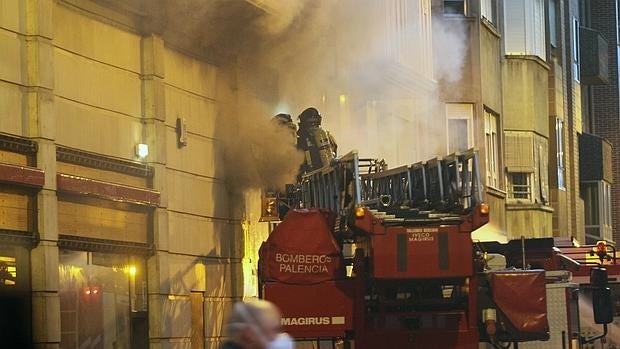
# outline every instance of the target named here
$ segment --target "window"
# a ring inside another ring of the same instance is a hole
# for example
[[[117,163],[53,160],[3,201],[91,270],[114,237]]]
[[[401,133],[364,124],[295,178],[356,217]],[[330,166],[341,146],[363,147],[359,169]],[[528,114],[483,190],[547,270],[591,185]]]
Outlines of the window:
[[[572,30],[572,44],[573,76],[574,80],[579,81],[580,79],[580,59],[579,48],[580,44],[579,27],[579,22],[577,18],[573,17]]]
[[[431,0],[392,0],[388,1],[373,1],[373,6],[378,10],[377,15],[383,12],[385,16],[380,20],[381,24],[385,21],[384,33],[381,37],[382,45],[385,45],[387,63],[401,65],[416,72],[425,78],[432,79],[433,67],[432,47],[433,36],[431,16]],[[286,3],[292,1],[279,1]]]
[[[586,232],[586,238],[593,240],[598,240],[603,239],[612,240],[611,197],[611,185],[604,181],[589,181],[581,183],[581,195],[584,201],[585,220]]]
[[[547,141],[540,137],[536,137],[535,140],[538,144],[537,145],[537,152],[536,156],[535,165],[536,170],[534,183],[536,184],[534,201],[537,203],[548,204],[548,179],[549,175],[548,160],[548,146]]]
[[[448,153],[453,153],[466,150],[468,149],[468,127],[469,121],[466,119],[448,119]]]
[[[136,320],[146,319],[147,301],[145,272],[146,266],[144,259],[117,254],[61,250],[59,258],[60,331],[60,347],[65,348],[77,348],[92,347],[93,343],[99,343],[99,348],[131,348],[136,341],[144,342],[147,329],[138,325],[147,323]]]
[[[465,13],[465,1],[463,0],[444,0],[444,14],[455,15],[464,15]]]
[[[546,61],[545,36],[546,21],[545,19],[544,0],[512,0],[504,2],[504,26],[505,50],[507,55],[535,55]]]
[[[485,155],[486,165],[487,185],[495,188],[499,188],[499,183],[498,178],[499,170],[498,131],[498,119],[497,115],[485,109],[484,113],[485,129]]]
[[[549,5],[549,34],[550,44],[553,48],[557,48],[558,47],[557,42],[557,27],[556,0],[550,0]]]
[[[563,125],[563,120],[559,118],[556,118],[556,151],[557,173],[557,181],[558,189],[565,190],[565,180],[564,176],[565,172],[564,155],[563,132],[564,132]]]
[[[17,274],[16,261],[15,257],[10,256],[6,256],[0,255],[0,289],[5,286],[16,286]]]
[[[447,131],[447,148],[449,154],[461,151],[465,151],[473,146],[473,130],[472,126],[473,112],[473,104],[468,104],[450,103],[446,105]]]
[[[481,8],[481,17],[484,18],[493,24],[496,24],[495,19],[496,21],[496,0],[481,0],[480,4]]]
[[[509,190],[510,198],[515,199],[521,199],[531,201],[532,197],[531,182],[531,173],[511,173],[509,176],[510,186]]]

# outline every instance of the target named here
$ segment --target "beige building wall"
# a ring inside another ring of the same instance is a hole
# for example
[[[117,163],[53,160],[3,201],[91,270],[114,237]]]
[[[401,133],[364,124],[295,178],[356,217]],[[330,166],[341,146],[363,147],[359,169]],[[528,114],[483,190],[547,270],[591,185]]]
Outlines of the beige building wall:
[[[503,138],[501,132],[498,132],[498,161],[497,186],[486,182],[486,169],[491,165],[486,162],[488,151],[485,141],[485,120],[484,115],[485,111],[495,113],[497,117],[497,129],[501,130],[504,118],[503,105],[501,45],[499,32],[494,26],[485,22],[476,22],[471,25],[477,34],[476,49],[472,50],[471,54],[476,63],[476,68],[472,68],[474,72],[479,71],[479,75],[474,73],[480,85],[480,101],[477,110],[476,130],[477,146],[480,150],[481,176],[486,185],[486,195],[485,200],[490,206],[490,220],[488,224],[480,228],[473,234],[474,238],[485,240],[505,240],[507,235],[505,199],[506,199],[503,151]]]
[[[53,64],[56,143],[101,154],[133,160],[135,157],[132,145],[142,142],[142,123],[140,41],[140,36],[94,19],[78,9],[72,8],[60,1],[53,4],[52,16],[53,28],[53,45],[52,60]]]
[[[27,85],[27,62],[22,56],[22,51],[26,51],[26,20],[25,15],[21,13],[18,1],[2,2],[2,11],[0,11],[0,49],[3,53],[0,57],[0,127],[4,132],[21,135],[23,133],[22,114],[25,111],[22,104],[25,93],[23,87]]]
[[[125,17],[87,1],[9,0],[0,3],[0,132],[34,138],[39,142],[38,167],[46,171],[46,185],[39,195],[38,224],[42,242],[32,251],[33,322],[34,340],[39,348],[58,348],[60,340],[60,303],[58,297],[58,224],[56,186],[56,144],[114,158],[137,161],[134,146],[139,143],[149,144],[149,154],[144,164],[154,167],[153,188],[161,192],[161,204],[154,212],[150,232],[156,253],[148,259],[149,336],[151,348],[190,348],[196,326],[202,327],[205,348],[215,348],[219,343],[223,318],[234,300],[242,296],[257,294],[251,281],[242,282],[242,263],[251,275],[255,270],[256,256],[242,260],[243,246],[238,240],[243,239],[242,220],[254,224],[246,233],[246,239],[253,231],[264,231],[253,215],[244,213],[246,205],[233,202],[225,182],[221,145],[217,140],[216,122],[220,100],[218,84],[223,84],[217,66],[180,52],[156,35],[142,33]],[[176,118],[183,118],[187,128],[187,147],[177,147]],[[251,205],[257,195],[246,197],[248,209],[258,208]],[[250,243],[252,251],[261,242],[257,240]]]
[[[521,236],[532,237],[549,237],[553,235],[552,222],[553,210],[550,205],[548,173],[549,123],[548,86],[549,66],[536,56],[520,56],[512,55],[506,57],[503,64],[504,94],[504,116],[503,125],[505,140],[506,165],[508,186],[511,186],[511,173],[528,173],[530,184],[530,198],[526,200],[507,198],[506,211],[508,236],[513,239]]]

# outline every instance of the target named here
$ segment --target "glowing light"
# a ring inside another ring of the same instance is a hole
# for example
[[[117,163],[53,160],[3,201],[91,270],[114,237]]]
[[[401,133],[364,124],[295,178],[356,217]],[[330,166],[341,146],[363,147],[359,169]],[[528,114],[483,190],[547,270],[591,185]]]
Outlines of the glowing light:
[[[339,98],[340,105],[341,104],[346,104],[347,100],[346,95],[342,94],[344,95],[340,95]]]
[[[129,265],[128,272],[131,276],[135,276],[136,275],[136,271],[137,271],[135,266],[133,265],[131,265],[130,267]]]
[[[143,144],[141,143],[136,145],[136,156],[141,159],[145,159],[148,155],[149,153],[149,149],[147,144]]]
[[[362,207],[356,207],[355,210],[355,216],[359,218],[361,218],[365,216],[365,209]]]

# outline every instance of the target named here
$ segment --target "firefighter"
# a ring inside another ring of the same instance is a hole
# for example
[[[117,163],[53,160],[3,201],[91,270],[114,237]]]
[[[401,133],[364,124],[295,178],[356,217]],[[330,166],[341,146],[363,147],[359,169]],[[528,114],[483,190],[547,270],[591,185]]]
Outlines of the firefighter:
[[[286,334],[282,333],[280,329],[281,315],[276,306],[272,303],[264,300],[255,299],[250,301],[239,302],[234,305],[232,312],[224,327],[225,336],[230,338],[222,344],[221,349],[293,349],[294,346],[291,337]]]
[[[297,126],[294,123],[291,115],[289,114],[284,113],[280,113],[276,115],[275,115],[272,120],[280,127],[285,128],[290,130],[294,139],[296,136],[297,130]]]
[[[337,155],[337,145],[332,135],[321,127],[322,118],[318,110],[314,106],[304,110],[299,116],[299,127],[297,133],[297,141],[298,148],[304,152],[305,156],[305,163],[301,172],[309,172],[330,165]]]

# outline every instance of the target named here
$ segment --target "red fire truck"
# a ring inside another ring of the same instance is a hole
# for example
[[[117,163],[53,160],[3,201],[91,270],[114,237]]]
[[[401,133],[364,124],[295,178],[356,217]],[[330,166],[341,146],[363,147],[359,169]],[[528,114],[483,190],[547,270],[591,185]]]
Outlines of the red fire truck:
[[[486,345],[490,348],[518,347],[520,343],[556,340],[550,329],[550,313],[548,307],[550,286],[560,289],[565,298],[561,310],[568,322],[572,318],[569,314],[575,303],[570,297],[578,286],[571,282],[569,272],[553,272],[581,264],[551,245],[548,251],[557,264],[537,264],[533,255],[527,255],[529,265],[512,263],[518,254],[510,254],[515,244],[480,244],[472,242],[471,233],[488,222],[489,206],[483,202],[477,154],[474,150],[387,170],[376,161],[359,158],[354,152],[341,157],[331,165],[303,175],[287,203],[293,207],[261,246],[259,265],[260,296],[277,304],[283,313],[282,327],[299,341],[327,339],[344,343],[345,347],[365,348],[472,349]],[[578,348],[589,339],[581,338],[578,324],[563,324],[559,348]],[[608,299],[598,294],[607,290],[605,269],[596,268],[595,299]],[[265,214],[275,219],[278,213],[277,197],[265,198]],[[597,323],[610,323],[609,316],[598,315]],[[598,304],[604,308],[610,306],[608,301]],[[521,246],[533,243],[523,240]],[[504,263],[495,263],[503,257]]]

